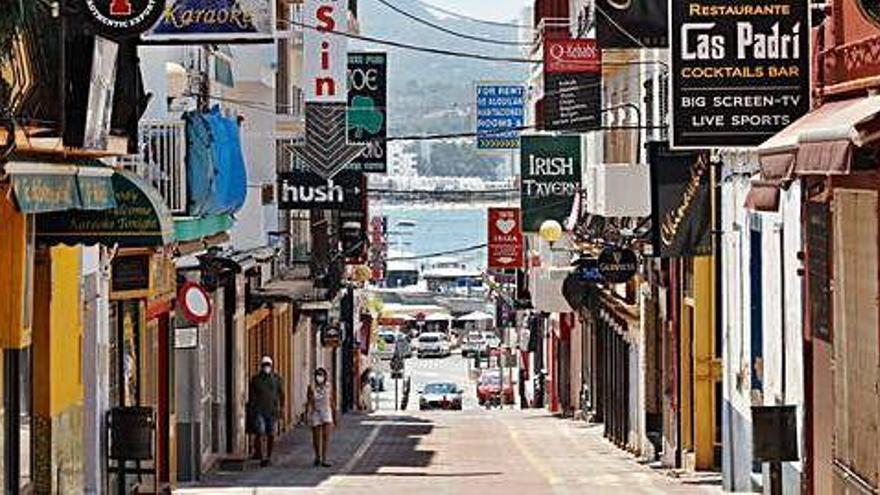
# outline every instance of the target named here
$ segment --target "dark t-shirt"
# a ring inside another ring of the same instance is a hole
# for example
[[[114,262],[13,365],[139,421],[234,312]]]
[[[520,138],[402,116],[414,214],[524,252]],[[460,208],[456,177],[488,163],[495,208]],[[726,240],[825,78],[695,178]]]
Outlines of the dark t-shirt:
[[[251,379],[250,385],[249,396],[252,408],[256,412],[265,415],[273,415],[280,405],[282,394],[282,383],[281,379],[277,374],[273,373],[268,374],[260,372]]]

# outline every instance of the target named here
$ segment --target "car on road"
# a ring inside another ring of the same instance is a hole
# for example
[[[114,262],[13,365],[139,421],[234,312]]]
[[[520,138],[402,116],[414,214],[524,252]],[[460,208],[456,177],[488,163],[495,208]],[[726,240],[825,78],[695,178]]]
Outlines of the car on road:
[[[430,357],[446,357],[451,354],[451,350],[449,341],[445,334],[437,332],[429,332],[420,335],[417,342],[417,354],[419,358]]]
[[[484,339],[486,340],[486,344],[489,349],[498,349],[501,345],[501,339],[493,332],[487,331],[483,333]]]
[[[446,410],[461,410],[463,390],[456,384],[452,382],[433,382],[425,385],[423,389],[419,391],[419,409],[424,411],[437,409]]]
[[[485,355],[487,351],[487,342],[483,334],[479,332],[470,332],[463,339],[461,347],[461,353],[463,357],[471,357],[477,355]]]
[[[501,369],[488,369],[483,371],[480,376],[477,383],[477,396],[479,405],[484,405],[491,402],[494,398],[505,404],[514,404],[514,392],[512,383],[507,380],[502,380],[502,374]]]
[[[399,353],[402,357],[407,358],[412,357],[412,350],[409,339],[407,336],[400,332],[394,331],[379,331],[377,335],[377,340],[374,346],[373,354],[381,360],[390,360],[394,357],[395,353]]]

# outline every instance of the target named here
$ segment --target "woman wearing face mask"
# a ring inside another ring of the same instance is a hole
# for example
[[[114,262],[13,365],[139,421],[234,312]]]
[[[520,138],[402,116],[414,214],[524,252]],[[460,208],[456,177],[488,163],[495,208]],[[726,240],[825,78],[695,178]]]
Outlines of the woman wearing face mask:
[[[315,371],[314,384],[309,386],[308,393],[308,414],[311,422],[315,455],[314,466],[330,467],[331,465],[327,460],[327,453],[330,435],[334,423],[335,395],[332,385],[327,383],[327,372],[324,368],[320,368]]]

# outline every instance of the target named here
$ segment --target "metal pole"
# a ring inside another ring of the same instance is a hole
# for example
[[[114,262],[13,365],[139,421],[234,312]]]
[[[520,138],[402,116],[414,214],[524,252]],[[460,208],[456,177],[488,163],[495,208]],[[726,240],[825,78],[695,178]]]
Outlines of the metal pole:
[[[770,495],[783,495],[782,470],[782,463],[777,461],[775,462],[770,462]]]
[[[395,411],[399,411],[398,392],[399,384],[399,380],[398,378],[394,378],[395,384],[395,398],[394,403],[395,407]]]

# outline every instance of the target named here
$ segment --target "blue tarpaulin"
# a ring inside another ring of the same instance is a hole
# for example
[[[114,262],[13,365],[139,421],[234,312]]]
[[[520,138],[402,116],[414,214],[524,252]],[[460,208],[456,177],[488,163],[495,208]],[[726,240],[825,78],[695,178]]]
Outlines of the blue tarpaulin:
[[[242,151],[239,126],[235,120],[221,115],[219,107],[215,107],[207,114],[192,112],[185,114],[187,125],[187,167],[189,198],[189,215],[194,216],[233,214],[242,207],[246,198],[246,169]]]

